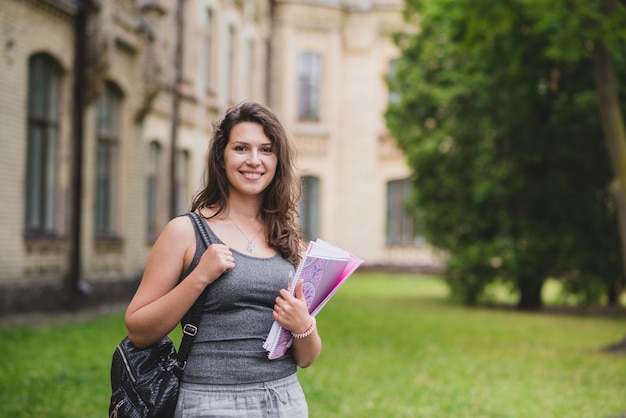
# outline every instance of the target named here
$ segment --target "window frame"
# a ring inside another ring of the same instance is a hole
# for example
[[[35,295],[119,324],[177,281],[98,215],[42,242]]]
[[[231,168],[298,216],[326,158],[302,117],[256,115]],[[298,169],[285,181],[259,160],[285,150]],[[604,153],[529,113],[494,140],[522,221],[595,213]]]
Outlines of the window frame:
[[[225,54],[226,62],[226,70],[224,76],[225,77],[224,84],[226,90],[225,93],[225,100],[231,105],[236,102],[236,82],[237,78],[236,74],[237,64],[237,35],[238,37],[237,29],[234,24],[228,24],[226,30]]]
[[[400,59],[396,58],[389,61],[388,64],[388,72],[387,76],[388,84],[388,104],[399,104],[402,99],[402,94],[398,87],[398,67]]]
[[[305,240],[313,240],[319,237],[320,221],[320,181],[319,177],[311,175],[305,175],[300,177],[302,188],[302,197],[299,203],[299,223],[302,229],[302,235]]]
[[[146,234],[148,242],[153,242],[157,237],[160,231],[159,216],[159,212],[158,208],[162,206],[161,196],[162,194],[162,182],[160,174],[162,171],[163,148],[159,142],[155,140],[150,142],[148,149],[148,154],[149,158],[147,166],[146,181]]]
[[[41,53],[33,55],[28,59],[27,126],[24,200],[25,208],[24,229],[26,236],[45,236],[54,237],[58,234],[57,216],[58,206],[57,202],[58,190],[59,163],[58,156],[60,143],[61,125],[61,104],[64,73],[59,63],[50,55]]]
[[[298,120],[318,122],[320,118],[321,75],[321,57],[319,53],[312,51],[301,51],[297,57],[297,100]]]
[[[387,181],[386,186],[386,244],[389,246],[416,246],[424,243],[420,219],[416,219],[420,210],[411,211],[408,202],[409,197],[412,192],[412,183],[409,178],[401,179]]]
[[[253,78],[255,66],[255,52],[256,44],[254,38],[248,38],[245,42],[244,64],[243,67],[245,74],[243,78],[243,87],[242,85],[243,100],[252,99],[253,95],[254,87],[254,78]]]
[[[94,187],[94,227],[96,239],[101,240],[118,239],[119,198],[121,159],[121,130],[122,110],[124,97],[121,89],[111,81],[106,81],[103,91],[99,95],[96,106],[96,133]]]
[[[214,76],[214,51],[216,43],[215,41],[216,23],[215,14],[212,8],[206,8],[205,18],[204,39],[203,52],[204,50],[204,74],[205,88],[206,92],[212,95],[215,93],[216,86]]]

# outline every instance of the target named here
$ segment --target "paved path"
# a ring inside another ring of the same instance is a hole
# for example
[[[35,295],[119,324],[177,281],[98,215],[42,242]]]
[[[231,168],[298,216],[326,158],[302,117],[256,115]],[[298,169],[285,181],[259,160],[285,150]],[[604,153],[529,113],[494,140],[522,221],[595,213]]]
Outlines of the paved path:
[[[0,328],[4,328],[18,326],[33,328],[43,327],[51,325],[61,325],[85,320],[94,319],[100,316],[109,314],[125,312],[128,302],[101,306],[73,311],[44,312],[13,314],[0,316]]]

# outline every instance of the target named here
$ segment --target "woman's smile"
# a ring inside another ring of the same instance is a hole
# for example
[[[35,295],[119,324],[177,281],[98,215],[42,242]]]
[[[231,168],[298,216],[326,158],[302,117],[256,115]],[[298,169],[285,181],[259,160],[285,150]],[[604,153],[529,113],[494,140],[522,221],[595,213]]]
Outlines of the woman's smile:
[[[246,179],[251,180],[256,180],[260,178],[263,174],[264,173],[259,172],[245,171],[241,171],[241,173]]]

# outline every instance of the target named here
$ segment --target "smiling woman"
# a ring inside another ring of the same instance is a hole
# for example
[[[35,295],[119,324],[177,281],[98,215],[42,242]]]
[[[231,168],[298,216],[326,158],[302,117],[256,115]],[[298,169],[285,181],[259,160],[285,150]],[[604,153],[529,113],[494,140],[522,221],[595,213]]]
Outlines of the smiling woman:
[[[297,367],[309,367],[321,352],[321,339],[307,308],[301,282],[296,284],[294,296],[286,288],[300,260],[304,246],[296,219],[297,204],[301,194],[299,181],[294,172],[292,146],[281,124],[269,108],[257,103],[245,102],[229,109],[221,120],[216,123],[209,149],[203,188],[193,200],[191,210],[201,215],[206,222],[210,245],[205,247],[196,228],[187,216],[179,216],[168,223],[153,246],[141,283],[127,310],[125,318],[130,340],[138,347],[151,345],[172,331],[187,315],[188,310],[204,290],[208,290],[197,332],[181,380],[176,417],[249,416],[308,417],[308,406],[296,373]],[[301,335],[285,355],[270,361],[263,344],[274,321],[294,334]]]

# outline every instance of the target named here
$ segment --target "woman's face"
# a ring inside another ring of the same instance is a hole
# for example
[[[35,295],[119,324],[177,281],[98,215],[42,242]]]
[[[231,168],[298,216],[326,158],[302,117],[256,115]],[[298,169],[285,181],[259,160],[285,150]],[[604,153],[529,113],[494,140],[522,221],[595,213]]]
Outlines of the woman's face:
[[[272,142],[264,133],[262,125],[254,122],[240,122],[231,129],[229,140],[224,151],[224,167],[230,186],[230,192],[246,195],[260,195],[270,185],[275,175],[278,161]]]

